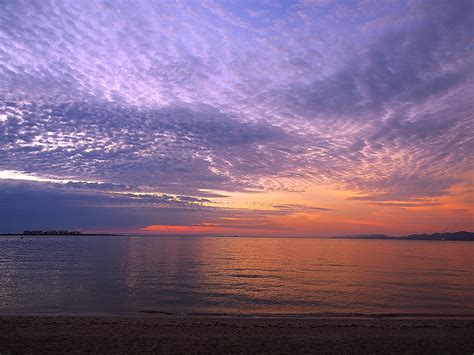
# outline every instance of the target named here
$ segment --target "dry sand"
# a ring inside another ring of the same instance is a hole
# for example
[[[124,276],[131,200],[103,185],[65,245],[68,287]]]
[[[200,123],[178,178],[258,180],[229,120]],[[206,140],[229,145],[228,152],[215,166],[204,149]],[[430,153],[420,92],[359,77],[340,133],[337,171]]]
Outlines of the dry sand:
[[[474,354],[474,319],[403,319],[297,318],[187,317],[118,317],[56,316],[52,317],[40,316],[1,316],[0,321],[0,351],[2,355],[12,353],[115,353],[292,353],[430,353]]]

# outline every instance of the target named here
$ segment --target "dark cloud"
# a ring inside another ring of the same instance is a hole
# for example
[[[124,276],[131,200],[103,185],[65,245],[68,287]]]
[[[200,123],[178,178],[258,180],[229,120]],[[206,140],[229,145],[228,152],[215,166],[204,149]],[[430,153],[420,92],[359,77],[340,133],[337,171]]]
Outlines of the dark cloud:
[[[9,183],[0,183],[0,211],[2,232],[18,232],[19,225],[26,229],[104,229],[111,228],[138,229],[149,224],[188,224],[197,223],[216,214],[212,208],[207,209],[201,205],[207,200],[186,196],[172,196],[168,195],[154,196],[143,196],[128,194],[115,194],[93,191],[81,191],[65,186],[39,184]]]
[[[287,212],[291,211],[292,212],[322,212],[333,211],[333,209],[318,207],[314,207],[305,205],[295,204],[274,204],[273,207],[279,210]]]
[[[329,209],[292,204],[288,205],[268,206],[274,208],[254,210],[225,208],[214,206],[210,200],[192,196],[161,194],[155,193],[112,191],[106,186],[103,191],[85,184],[3,181],[0,185],[0,232],[19,232],[19,226],[26,230],[31,229],[72,229],[95,230],[112,229],[138,230],[149,225],[176,226],[210,226],[214,228],[261,229],[286,229],[268,218],[272,216],[290,215],[296,212],[329,212]]]

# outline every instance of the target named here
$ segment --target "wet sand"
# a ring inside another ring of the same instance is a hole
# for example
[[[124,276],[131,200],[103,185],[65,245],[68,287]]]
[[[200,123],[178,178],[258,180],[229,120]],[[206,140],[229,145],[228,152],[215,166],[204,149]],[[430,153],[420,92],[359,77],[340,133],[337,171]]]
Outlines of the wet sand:
[[[153,353],[275,353],[279,354],[312,353],[435,353],[470,354],[474,353],[474,319],[438,319],[432,318],[416,319],[332,318],[301,318],[185,317],[173,316],[149,317],[43,316],[1,316],[0,321],[0,351],[2,355],[12,353]]]

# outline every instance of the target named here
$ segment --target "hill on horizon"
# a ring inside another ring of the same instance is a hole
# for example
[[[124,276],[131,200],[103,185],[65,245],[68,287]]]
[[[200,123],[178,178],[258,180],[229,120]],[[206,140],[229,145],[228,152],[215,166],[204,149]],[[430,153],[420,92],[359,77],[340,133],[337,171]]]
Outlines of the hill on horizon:
[[[343,236],[334,237],[334,238],[347,239],[367,239],[400,240],[429,240],[452,241],[474,241],[474,232],[462,231],[456,232],[450,232],[427,234],[412,234],[404,236],[398,237],[389,236],[382,234],[353,235]]]

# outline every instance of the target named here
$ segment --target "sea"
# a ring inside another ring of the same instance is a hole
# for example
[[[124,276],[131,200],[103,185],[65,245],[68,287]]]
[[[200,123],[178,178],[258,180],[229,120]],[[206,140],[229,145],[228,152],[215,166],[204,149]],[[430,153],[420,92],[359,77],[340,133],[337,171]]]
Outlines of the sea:
[[[0,314],[103,315],[205,315],[272,316],[470,316],[474,316],[474,242],[365,240],[301,238],[186,237],[132,236],[26,236],[0,237]]]

